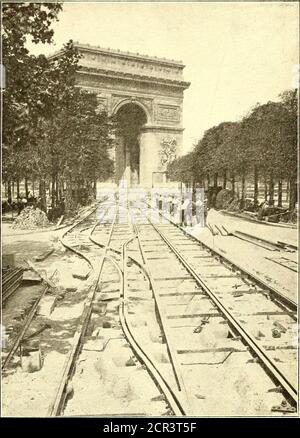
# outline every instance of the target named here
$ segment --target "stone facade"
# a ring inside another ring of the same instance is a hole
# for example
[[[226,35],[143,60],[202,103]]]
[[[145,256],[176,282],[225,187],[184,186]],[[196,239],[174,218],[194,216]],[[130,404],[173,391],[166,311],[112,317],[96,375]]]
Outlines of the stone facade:
[[[182,138],[182,110],[184,90],[188,88],[190,84],[183,80],[183,72],[184,66],[182,62],[136,54],[74,43],[81,54],[77,76],[77,84],[84,89],[94,91],[97,95],[100,109],[106,110],[111,115],[117,114],[120,109],[127,104],[133,104],[142,108],[145,113],[147,121],[143,126],[139,137],[140,147],[140,161],[139,182],[145,189],[166,181],[165,171],[169,160],[181,154]]]

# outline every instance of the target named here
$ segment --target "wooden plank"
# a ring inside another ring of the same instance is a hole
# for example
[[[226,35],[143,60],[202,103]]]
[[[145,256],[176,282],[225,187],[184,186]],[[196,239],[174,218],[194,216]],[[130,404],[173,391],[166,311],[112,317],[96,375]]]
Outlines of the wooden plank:
[[[215,348],[205,348],[185,349],[179,349],[177,350],[178,354],[200,353],[207,353],[226,352],[246,352],[249,350],[246,348],[241,348],[241,349],[230,347],[217,347]]]
[[[53,288],[57,287],[56,286],[48,277],[41,272],[39,270],[34,264],[32,261],[28,260],[27,259],[27,264],[38,274],[47,285]]]
[[[62,215],[59,219],[57,225],[58,226],[60,226],[64,219],[64,215]]]
[[[193,295],[191,296],[197,295],[201,295],[205,296],[207,295],[203,292],[195,291],[188,291],[186,292],[167,292],[159,293],[159,296],[163,297],[166,296],[180,296]]]
[[[43,296],[44,296],[49,289],[47,285],[43,290],[43,291],[34,304],[31,308],[25,323],[22,328],[17,337],[12,348],[2,364],[2,370],[7,366],[13,355],[15,353],[19,346],[30,324],[39,304]]]
[[[46,251],[39,255],[34,258],[34,260],[38,262],[43,261],[48,257],[54,252],[54,248],[50,248],[52,249]]]
[[[208,312],[204,313],[186,314],[171,315],[167,315],[167,319],[174,319],[190,318],[209,317],[221,317],[223,316],[219,313],[213,312]]]

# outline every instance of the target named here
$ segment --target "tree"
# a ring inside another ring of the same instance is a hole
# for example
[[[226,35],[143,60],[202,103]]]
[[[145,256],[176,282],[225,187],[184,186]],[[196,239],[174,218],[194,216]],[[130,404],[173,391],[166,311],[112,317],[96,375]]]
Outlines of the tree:
[[[187,184],[191,183],[194,179],[197,171],[196,168],[197,165],[195,159],[195,152],[190,153],[185,155],[174,160],[168,164],[167,171],[170,180],[175,181],[181,181]]]
[[[114,125],[106,113],[99,114],[97,110],[97,99],[95,94],[82,92],[76,87],[76,71],[78,67],[79,54],[71,41],[65,45],[59,56],[47,58],[42,55],[37,57],[29,54],[25,47],[26,37],[31,37],[34,42],[52,42],[53,32],[50,27],[53,20],[57,20],[57,15],[62,6],[54,3],[46,4],[6,4],[3,10],[4,20],[3,56],[7,71],[7,85],[4,96],[4,130],[3,135],[4,145],[4,176],[7,181],[30,177],[39,179],[39,191],[43,207],[46,211],[46,185],[51,188],[53,208],[62,196],[66,182],[69,196],[68,205],[74,207],[79,200],[82,189],[88,190],[99,176],[105,178],[113,172],[113,164],[109,157],[109,149],[113,143]],[[16,20],[21,23],[18,27]]]
[[[292,184],[295,184],[297,172],[297,94],[296,89],[282,93],[280,102],[269,102],[255,107],[245,121],[247,129],[247,137],[250,144],[250,151],[256,167],[256,172],[259,171],[268,183],[269,202],[273,205],[274,199],[274,190],[275,180],[279,181],[279,187],[281,187],[283,179],[292,179]],[[292,195],[291,209],[294,208],[295,200]],[[279,203],[281,203],[281,196],[279,196]]]
[[[16,177],[16,173],[22,174],[24,169],[18,170],[17,165],[25,162],[19,158],[24,154],[22,147],[25,139],[30,137],[30,125],[31,117],[39,112],[40,100],[36,96],[33,78],[39,75],[32,75],[36,67],[36,58],[30,55],[25,46],[27,39],[31,38],[34,43],[50,43],[53,37],[52,22],[56,20],[59,12],[62,8],[61,4],[55,3],[3,3],[2,8],[2,62],[6,68],[6,86],[3,97],[3,176],[6,181]]]
[[[113,174],[113,162],[109,156],[109,150],[114,144],[114,131],[115,127],[105,111],[100,113],[97,110],[97,99],[95,94],[82,91],[76,88],[72,101],[69,106],[60,112],[57,124],[59,143],[59,148],[61,152],[60,162],[60,166],[61,177],[65,179],[69,188],[73,188],[74,198],[68,202],[78,202],[79,198],[79,193],[82,188],[88,188],[98,180],[104,180]]]
[[[108,156],[108,152],[113,143],[113,135],[114,125],[105,112],[100,114],[97,110],[97,98],[95,94],[82,91],[76,86],[76,71],[78,59],[78,55],[73,45],[70,41],[65,47],[62,54],[56,59],[46,60],[47,64],[43,67],[47,80],[44,86],[45,97],[41,101],[42,107],[33,129],[33,133],[28,151],[28,163],[37,173],[41,183],[42,201],[45,205],[45,181],[51,181],[52,208],[54,208],[63,194],[64,183],[66,182],[68,199],[66,205],[72,209],[80,200],[79,192],[84,188],[88,189],[91,183],[98,179],[99,175],[103,178],[111,175],[113,168],[112,162]]]
[[[289,188],[290,192],[289,201],[289,209],[293,210],[297,201],[297,178],[298,166],[297,159],[298,155],[297,146],[297,137],[298,107],[298,89],[287,90],[280,95],[282,105],[285,111],[285,116],[282,121],[281,130],[285,152],[282,162],[282,167],[283,167],[285,176],[289,179]]]
[[[215,188],[218,180],[218,174],[223,173],[223,187],[226,188],[228,172],[231,176],[232,188],[234,193],[236,177],[242,182],[241,201],[241,207],[244,205],[247,179],[254,182],[254,205],[258,207],[258,184],[260,179],[267,182],[267,195],[271,205],[274,201],[274,188],[276,181],[278,185],[278,205],[282,206],[282,183],[284,179],[289,181],[290,193],[290,209],[294,210],[297,193],[297,105],[298,101],[297,90],[289,90],[282,93],[278,102],[268,102],[264,104],[257,104],[240,122],[224,122],[207,130],[194,148],[191,153],[177,159],[171,164],[170,169],[173,179],[201,181],[207,176],[208,186],[213,175],[214,179]]]

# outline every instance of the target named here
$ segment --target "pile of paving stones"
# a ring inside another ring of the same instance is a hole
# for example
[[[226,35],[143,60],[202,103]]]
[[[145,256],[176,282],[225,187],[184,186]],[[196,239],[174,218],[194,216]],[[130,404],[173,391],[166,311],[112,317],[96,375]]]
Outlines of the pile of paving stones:
[[[22,210],[19,216],[15,220],[13,224],[14,229],[28,229],[40,228],[49,226],[49,221],[46,214],[40,209],[29,206]]]

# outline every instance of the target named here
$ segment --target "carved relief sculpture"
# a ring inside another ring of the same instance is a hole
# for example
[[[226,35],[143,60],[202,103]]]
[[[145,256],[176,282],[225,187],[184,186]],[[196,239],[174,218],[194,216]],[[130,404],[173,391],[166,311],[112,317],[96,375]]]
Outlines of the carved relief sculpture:
[[[175,138],[171,137],[166,137],[162,139],[161,144],[161,149],[159,153],[160,155],[160,159],[161,165],[165,167],[172,161],[176,158],[176,151],[177,143]]]
[[[156,112],[156,116],[157,120],[165,121],[178,122],[180,121],[180,109],[178,106],[166,105],[158,104]]]

